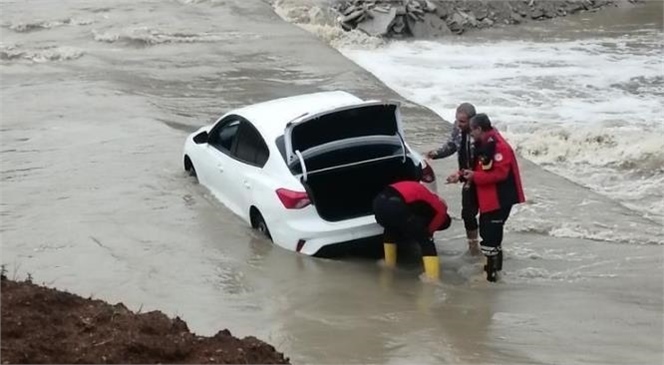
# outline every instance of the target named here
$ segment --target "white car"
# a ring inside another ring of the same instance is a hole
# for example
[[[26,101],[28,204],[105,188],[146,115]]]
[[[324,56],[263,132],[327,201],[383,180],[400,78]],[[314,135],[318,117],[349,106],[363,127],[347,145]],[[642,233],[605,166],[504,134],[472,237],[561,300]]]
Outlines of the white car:
[[[350,244],[381,235],[383,230],[376,222],[372,212],[372,202],[377,193],[389,184],[401,180],[419,181],[436,193],[435,173],[422,156],[410,148],[404,141],[399,104],[391,102],[365,101],[347,92],[335,91],[293,96],[252,105],[226,113],[213,124],[199,129],[187,137],[184,148],[184,168],[215,195],[222,203],[254,228],[260,231],[281,247],[304,254],[325,256],[327,251],[337,244]]]

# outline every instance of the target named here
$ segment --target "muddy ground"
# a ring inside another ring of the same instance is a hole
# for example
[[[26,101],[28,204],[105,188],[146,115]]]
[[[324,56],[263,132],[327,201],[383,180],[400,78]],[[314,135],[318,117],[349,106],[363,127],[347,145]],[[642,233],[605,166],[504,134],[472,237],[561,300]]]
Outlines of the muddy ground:
[[[211,337],[198,336],[189,331],[187,324],[178,317],[172,319],[158,311],[135,313],[129,310],[121,303],[112,305],[100,300],[87,299],[65,292],[33,284],[29,281],[16,281],[8,279],[3,274],[1,282],[1,301],[2,305],[1,334],[2,345],[0,359],[3,364],[10,363],[154,363],[287,364],[290,360],[270,345],[254,337],[236,338],[227,330],[220,331]]]

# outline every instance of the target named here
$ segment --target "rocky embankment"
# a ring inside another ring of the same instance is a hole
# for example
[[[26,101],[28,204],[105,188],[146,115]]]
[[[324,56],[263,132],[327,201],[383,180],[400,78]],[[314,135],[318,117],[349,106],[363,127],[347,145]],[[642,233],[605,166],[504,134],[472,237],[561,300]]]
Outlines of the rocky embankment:
[[[439,0],[347,0],[329,3],[334,13],[338,14],[336,21],[344,30],[349,31],[357,29],[371,36],[399,38],[404,37],[413,37],[423,39],[463,33],[468,30],[488,28],[498,25],[520,24],[525,22],[549,19],[585,11],[596,11],[605,7],[627,5],[644,0],[538,0],[498,1],[484,0],[480,1],[458,0],[445,1]]]

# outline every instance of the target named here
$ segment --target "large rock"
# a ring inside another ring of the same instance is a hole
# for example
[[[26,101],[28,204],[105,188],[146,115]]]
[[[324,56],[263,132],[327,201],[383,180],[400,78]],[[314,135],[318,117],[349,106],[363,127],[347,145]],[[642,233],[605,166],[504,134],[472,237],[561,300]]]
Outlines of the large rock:
[[[404,16],[400,15],[398,15],[395,20],[393,25],[391,29],[394,34],[403,34],[404,31],[406,27]]]
[[[379,12],[373,10],[369,10],[370,17],[369,17],[362,22],[358,24],[357,29],[361,30],[371,36],[383,36],[387,35],[395,20],[397,13],[396,8],[392,6],[387,13]]]
[[[419,39],[423,39],[439,37],[451,34],[452,33],[445,22],[433,13],[428,13],[423,16],[423,21],[415,21],[408,17],[406,18],[408,26],[413,36]]]
[[[480,23],[480,27],[483,28],[487,28],[492,27],[495,23],[494,21],[489,18],[484,18]]]
[[[347,11],[348,14],[343,16],[340,20],[341,23],[344,23],[357,22],[357,18],[358,19],[366,12],[361,8],[353,8],[352,11]]]
[[[465,24],[468,24],[472,26],[473,27],[477,27],[479,22],[478,21],[475,16],[473,12],[468,13],[462,12],[461,14],[465,19]]]
[[[439,17],[443,19],[445,19],[454,12],[454,4],[447,1],[440,1],[436,3],[436,7],[435,14]]]
[[[544,2],[542,5],[542,9],[546,18],[553,18],[557,16],[557,9],[555,4],[551,2]]]
[[[518,24],[522,22],[522,17],[519,13],[513,12],[511,15],[511,20],[514,24]]]
[[[573,13],[577,12],[581,10],[585,10],[585,8],[582,2],[578,1],[568,1],[566,6],[567,10],[569,13]]]
[[[432,2],[430,0],[426,0],[425,3],[425,10],[428,12],[434,12],[437,10],[437,6]]]
[[[544,11],[540,8],[535,8],[534,10],[533,8],[530,15],[532,19],[539,19],[544,17]]]
[[[448,28],[454,32],[459,33],[463,33],[464,29],[465,19],[462,15],[457,12],[452,15],[453,16],[448,16],[447,21]]]
[[[487,7],[482,7],[475,10],[473,12],[477,21],[481,21],[488,17],[489,12]]]

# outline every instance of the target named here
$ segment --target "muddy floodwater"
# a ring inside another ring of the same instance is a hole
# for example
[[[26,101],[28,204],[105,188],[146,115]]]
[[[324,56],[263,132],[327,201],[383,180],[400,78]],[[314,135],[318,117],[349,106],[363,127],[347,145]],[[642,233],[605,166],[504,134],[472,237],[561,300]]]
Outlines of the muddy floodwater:
[[[0,2],[1,170],[0,230],[3,262],[10,278],[31,275],[36,282],[144,310],[157,309],[184,319],[192,331],[208,336],[226,327],[236,336],[252,335],[270,343],[297,363],[561,363],[662,364],[663,226],[656,211],[639,210],[624,199],[594,186],[593,182],[569,180],[564,166],[542,166],[542,161],[521,160],[528,203],[515,210],[506,229],[504,281],[494,286],[473,279],[480,266],[461,257],[466,245],[460,219],[459,187],[439,184],[439,190],[452,207],[453,227],[436,237],[444,276],[440,286],[419,283],[418,259],[405,262],[394,272],[385,271],[373,260],[357,258],[338,260],[316,259],[287,252],[252,232],[182,170],[182,147],[187,134],[236,106],[316,90],[346,89],[364,98],[402,98],[379,80],[383,79],[401,94],[450,118],[449,110],[459,99],[437,105],[422,97],[420,80],[405,86],[383,74],[366,50],[342,51],[374,74],[369,73],[306,31],[283,21],[265,2],[255,0],[5,1]],[[449,128],[433,111],[404,100],[406,138],[414,148],[425,151],[439,143]],[[661,92],[661,80],[647,76],[648,88],[631,116],[638,122],[645,113],[661,118],[648,93]],[[644,14],[635,7],[630,23],[643,25],[619,30],[637,38],[662,24],[643,21]],[[643,61],[643,47],[625,47],[616,52],[635,52],[633,59],[644,67],[657,66],[657,58]],[[434,163],[440,180],[455,168],[453,159]],[[511,50],[533,58],[532,50],[513,44]],[[375,51],[387,63],[395,60],[386,49]],[[611,28],[614,18],[604,17],[603,27]],[[501,109],[502,115],[511,116],[515,109]],[[579,39],[595,36],[579,31]]]

